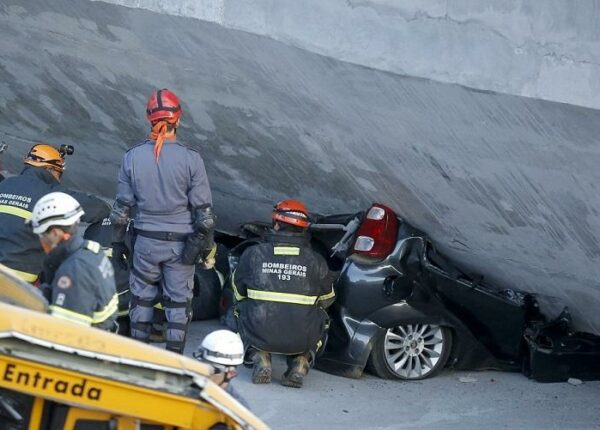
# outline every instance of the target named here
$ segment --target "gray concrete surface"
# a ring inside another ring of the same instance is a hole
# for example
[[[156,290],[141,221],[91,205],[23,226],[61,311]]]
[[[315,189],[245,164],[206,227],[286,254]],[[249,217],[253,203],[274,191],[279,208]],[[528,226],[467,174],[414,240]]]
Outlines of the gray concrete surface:
[[[380,430],[403,429],[591,429],[600,427],[600,411],[597,404],[600,393],[600,381],[590,382],[575,386],[564,383],[542,384],[529,380],[519,373],[497,372],[460,372],[447,370],[432,379],[411,383],[379,379],[368,374],[359,380],[348,379],[313,370],[308,375],[302,390],[282,387],[277,380],[270,385],[252,385],[249,369],[241,368],[235,383],[238,390],[245,396],[253,411],[274,429],[375,429]],[[187,350],[187,356],[207,333],[220,327],[216,321],[193,323]],[[274,373],[277,378],[286,368],[282,359],[274,362]],[[460,383],[460,377],[471,377],[477,380],[471,383]]]
[[[600,17],[600,2],[596,0],[556,0],[541,2],[533,0],[302,0],[99,0],[167,14],[190,17],[217,23],[225,27],[267,36],[276,40],[333,58],[399,74],[422,77],[442,82],[455,83],[475,88],[600,108],[600,33],[597,28]]]
[[[316,212],[327,213],[357,211],[378,200],[393,207],[402,217],[429,233],[445,254],[500,285],[548,294],[543,308],[552,313],[568,304],[580,329],[600,333],[600,244],[600,169],[600,110],[422,79],[427,64],[413,64],[412,77],[353,64],[302,49],[269,38],[204,21],[85,0],[3,0],[0,13],[0,137],[12,145],[4,159],[4,167],[17,172],[21,157],[34,141],[76,144],[76,154],[69,159],[65,182],[112,198],[116,174],[122,152],[142,139],[147,130],[143,117],[146,98],[154,87],[170,87],[182,96],[184,111],[181,139],[202,151],[212,183],[220,227],[233,230],[239,222],[267,217],[273,201],[286,197],[303,198]],[[509,88],[541,85],[512,82],[524,74],[513,74],[514,59],[501,44],[485,43],[500,25],[527,41],[530,27],[532,47],[545,43],[566,60],[568,53],[585,59],[590,70],[583,79],[579,73],[549,74],[550,86],[568,95],[584,94],[575,101],[598,108],[595,65],[597,34],[598,3],[579,2],[566,10],[566,3],[557,1],[537,10],[533,2],[505,1],[479,8],[467,2],[455,2],[449,19],[426,19],[444,13],[443,3],[425,2],[421,11],[416,2],[405,3],[421,24],[422,35],[406,42],[426,41],[421,50],[437,63],[469,66],[470,74],[483,76],[474,86],[536,96],[542,94]],[[329,17],[327,8],[321,10],[322,21],[306,19],[306,35],[322,41],[322,24],[330,17],[329,30],[339,38],[362,29],[353,25],[343,33],[344,14]],[[382,34],[366,33],[369,39],[386,36],[403,39],[392,31],[410,33],[410,21],[397,16],[391,25],[378,27]],[[362,8],[375,2],[350,3],[347,13],[393,15],[394,7]],[[247,1],[246,6],[271,5],[276,18],[265,19],[291,31],[298,25],[277,16],[279,5]],[[462,54],[434,49],[435,41],[452,43]],[[475,59],[497,59],[480,69]],[[380,58],[412,58],[394,53]],[[204,1],[196,5],[235,4]],[[291,17],[301,12],[290,5]],[[507,82],[494,86],[500,75]],[[455,17],[468,25],[453,24]],[[532,67],[530,77],[542,70]],[[497,73],[484,78],[487,70]]]

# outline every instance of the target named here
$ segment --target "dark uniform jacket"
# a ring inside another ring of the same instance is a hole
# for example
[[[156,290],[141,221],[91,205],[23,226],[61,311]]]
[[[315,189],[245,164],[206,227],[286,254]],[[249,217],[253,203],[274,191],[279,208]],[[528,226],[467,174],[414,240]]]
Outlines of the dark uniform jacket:
[[[16,271],[21,278],[30,282],[35,281],[41,271],[44,255],[37,235],[32,232],[31,226],[25,224],[25,220],[30,218],[33,207],[41,197],[51,192],[59,191],[64,192],[74,197],[81,205],[86,214],[81,218],[83,222],[99,222],[110,213],[110,208],[107,203],[91,195],[70,190],[60,185],[50,172],[42,168],[26,167],[20,175],[7,178],[0,183],[0,263]]]
[[[111,262],[114,270],[114,276],[119,299],[118,312],[118,316],[128,315],[130,297],[129,286],[129,281],[130,273],[129,262],[124,260],[122,256],[116,255],[112,248],[113,226],[108,217],[100,222],[89,225],[84,234],[84,238],[93,241],[98,242]]]
[[[42,286],[46,291],[50,289],[50,304],[49,308],[52,315],[86,325],[93,325],[100,328],[113,329],[115,314],[117,310],[118,301],[112,265],[97,242],[88,241],[79,236],[75,236],[67,241],[61,243],[49,253],[44,263],[44,277],[52,280],[50,284]]]
[[[324,258],[309,247],[308,235],[280,231],[271,233],[267,238],[267,242],[252,246],[244,251],[233,275],[232,283],[237,303],[236,307],[239,314],[239,330],[246,345],[268,352],[286,354],[297,354],[317,351],[327,326],[328,318],[324,308],[332,302],[335,296],[330,280],[328,267]]]

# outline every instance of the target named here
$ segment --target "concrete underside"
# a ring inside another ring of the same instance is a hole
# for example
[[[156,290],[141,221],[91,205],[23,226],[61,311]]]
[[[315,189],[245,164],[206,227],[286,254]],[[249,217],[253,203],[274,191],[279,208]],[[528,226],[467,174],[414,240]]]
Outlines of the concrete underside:
[[[580,106],[494,92],[393,73],[341,61],[262,36],[195,19],[167,15],[85,0],[3,0],[0,11],[0,137],[12,146],[4,159],[5,169],[18,171],[19,160],[34,141],[76,144],[76,154],[69,159],[65,182],[110,198],[114,195],[116,173],[123,152],[145,137],[144,107],[148,95],[156,86],[173,88],[183,99],[184,114],[180,140],[199,149],[205,159],[221,228],[233,230],[238,222],[267,218],[272,202],[285,197],[301,198],[319,213],[351,212],[366,208],[373,200],[388,204],[408,221],[429,233],[443,252],[497,284],[555,296],[556,306],[569,305],[579,329],[600,333],[600,265],[600,199],[598,195],[600,116],[597,93],[584,99]],[[568,75],[560,85],[568,87]]]

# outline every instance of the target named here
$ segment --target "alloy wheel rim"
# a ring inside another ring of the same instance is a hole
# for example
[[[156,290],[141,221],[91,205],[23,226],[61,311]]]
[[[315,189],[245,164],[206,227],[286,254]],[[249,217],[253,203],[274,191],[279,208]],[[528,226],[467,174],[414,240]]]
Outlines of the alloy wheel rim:
[[[399,376],[407,379],[424,377],[435,368],[441,357],[445,339],[441,327],[436,325],[422,324],[413,324],[398,326],[387,330],[384,341],[384,349],[386,362],[392,371]]]

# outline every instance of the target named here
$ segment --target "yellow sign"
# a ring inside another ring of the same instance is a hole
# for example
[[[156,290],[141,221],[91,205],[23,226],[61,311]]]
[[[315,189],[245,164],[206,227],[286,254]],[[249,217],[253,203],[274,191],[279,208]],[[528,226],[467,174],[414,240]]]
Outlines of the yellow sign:
[[[38,371],[32,373],[26,369],[21,370],[15,363],[6,363],[2,378],[6,383],[14,383],[23,387],[38,389],[45,391],[53,392],[56,394],[64,394],[82,398],[84,397],[90,400],[99,401],[101,396],[102,389],[92,385],[85,377],[75,383],[65,379],[55,379],[43,374]]]
[[[86,375],[70,370],[47,366],[43,364],[0,355],[0,387],[69,404],[90,408],[186,428],[193,428],[193,423],[199,420],[206,422],[214,422],[227,421],[227,418],[198,399],[178,396],[167,392],[152,390],[90,375]]]

